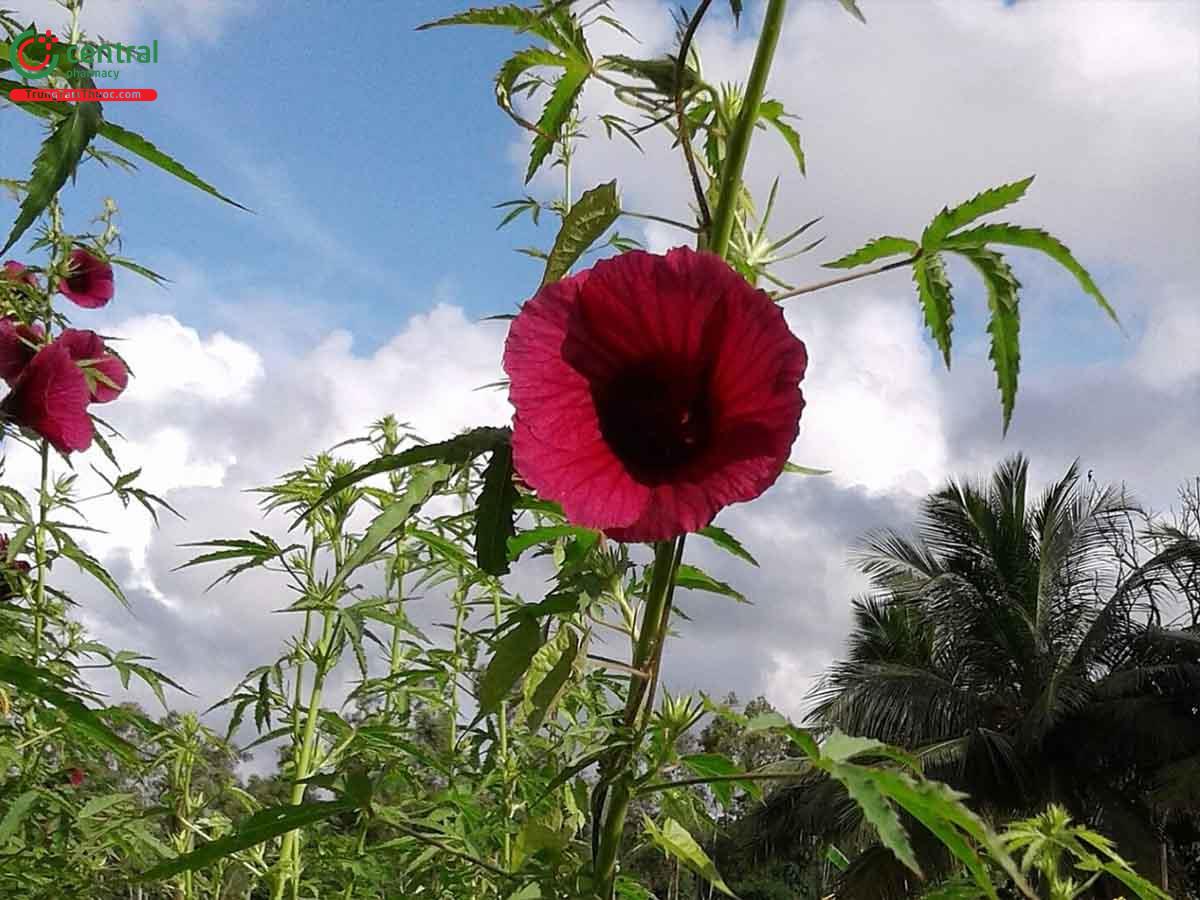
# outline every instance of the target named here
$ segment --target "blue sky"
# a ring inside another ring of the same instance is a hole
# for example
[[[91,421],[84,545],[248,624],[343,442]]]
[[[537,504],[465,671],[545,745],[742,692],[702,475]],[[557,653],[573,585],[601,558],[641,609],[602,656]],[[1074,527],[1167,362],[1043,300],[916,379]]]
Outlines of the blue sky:
[[[117,84],[157,88],[159,100],[149,104],[111,104],[106,115],[149,138],[222,190],[258,212],[248,216],[146,167],[132,178],[117,170],[89,173],[68,201],[76,220],[110,193],[118,198],[127,235],[126,252],[171,274],[171,263],[185,246],[189,262],[221,277],[267,280],[303,301],[318,296],[329,298],[366,347],[449,287],[464,307],[480,314],[509,309],[536,276],[536,265],[510,248],[538,241],[536,230],[520,224],[497,236],[494,203],[520,195],[522,185],[507,157],[514,130],[492,101],[491,75],[515,39],[490,29],[447,29],[417,33],[416,26],[447,11],[445,3],[373,3],[349,17],[341,4],[305,4],[292,15],[263,7],[240,19],[216,41],[180,40],[149,22],[135,34],[103,36],[138,43],[160,38],[161,62],[156,66],[126,66]],[[0,161],[4,172],[20,173],[34,152],[41,123],[9,114]]]
[[[748,180],[760,194],[781,175],[778,229],[822,214],[826,244],[782,271],[797,284],[829,277],[818,265],[881,233],[917,234],[941,206],[1036,172],[1029,195],[1003,218],[1047,228],[1065,241],[1095,276],[1127,324],[1122,335],[1063,271],[1025,252],[1012,255],[1023,290],[1022,385],[1011,430],[1005,438],[983,330],[981,290],[965,267],[953,267],[958,312],[954,369],[947,375],[925,334],[905,271],[791,302],[787,320],[810,349],[806,408],[793,460],[834,469],[826,479],[785,479],[762,498],[719,517],[765,565],[752,573],[696,548],[697,562],[750,593],[754,608],[697,605],[672,657],[671,687],[767,693],[787,711],[802,711],[804,690],[837,652],[860,579],[846,563],[851,545],[866,529],[910,521],[917,499],[952,475],[980,474],[1017,449],[1031,454],[1035,479],[1057,477],[1077,456],[1103,480],[1125,480],[1160,509],[1195,468],[1200,436],[1200,281],[1193,258],[1200,236],[1200,6],[1187,0],[1077,0],[1014,4],[996,0],[860,0],[869,24],[861,27],[832,0],[795,0],[768,91],[798,115],[810,176],[800,179],[784,143],[765,133],[752,148]],[[471,390],[496,379],[505,326],[478,318],[515,308],[539,281],[539,266],[512,248],[552,242],[551,226],[496,229],[495,203],[522,195],[523,136],[494,105],[491,78],[515,39],[484,28],[414,32],[415,25],[460,8],[448,0],[346,3],[251,0],[87,0],[84,26],[117,41],[160,40],[162,63],[144,75],[128,65],[118,84],[157,88],[157,103],[108,106],[108,116],[148,137],[258,214],[231,209],[146,166],[134,176],[88,164],[65,199],[70,225],[81,229],[107,194],[119,200],[126,253],[175,280],[163,291],[121,273],[114,303],[75,322],[119,337],[138,377],[110,414],[128,437],[122,457],[189,518],[155,528],[115,503],[94,514],[107,533],[86,538],[135,599],[135,618],[97,599],[83,612],[100,637],[162,657],[206,706],[281,642],[289,624],[271,613],[270,586],[248,580],[204,595],[205,573],[173,571],[186,556],[181,544],[265,527],[247,491],[392,412],[435,440],[471,424],[504,422],[510,413],[502,393]],[[644,155],[596,135],[579,148],[575,190],[617,177],[627,208],[685,218],[690,189],[676,150],[651,140]],[[740,32],[719,15],[698,36],[706,75],[713,81],[746,77],[763,4],[749,0]],[[639,54],[665,53],[673,36],[669,5],[661,0],[614,0],[618,15],[644,39]],[[36,151],[41,123],[5,108],[0,175],[22,176]],[[659,250],[683,240],[677,231],[621,225]],[[22,9],[57,25],[62,13],[46,0],[18,0]],[[32,463],[12,453],[5,477],[27,484]],[[583,105],[593,119],[609,100],[592,90]],[[618,49],[611,33],[590,36],[599,53]],[[546,198],[555,186],[535,181],[532,192]],[[536,591],[518,572],[511,588]]]

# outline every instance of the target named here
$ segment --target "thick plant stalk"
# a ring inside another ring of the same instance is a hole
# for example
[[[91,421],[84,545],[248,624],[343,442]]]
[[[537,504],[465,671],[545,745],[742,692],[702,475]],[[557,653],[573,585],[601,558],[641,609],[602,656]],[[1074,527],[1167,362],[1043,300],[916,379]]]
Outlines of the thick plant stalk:
[[[633,668],[649,677],[632,678],[622,724],[639,736],[647,713],[652,707],[654,686],[657,681],[657,668],[670,619],[670,607],[676,573],[681,559],[684,540],[682,536],[675,540],[656,544],[650,589],[645,604],[642,623],[634,649]],[[614,895],[618,856],[628,810],[633,794],[633,763],[637,747],[631,746],[612,759],[601,775],[609,783],[606,791],[603,783],[597,790],[601,808],[597,809],[599,837],[594,865],[598,898],[609,900]]]
[[[714,216],[709,250],[723,257],[727,255],[737,210],[738,195],[744,168],[781,31],[788,0],[770,0],[738,120],[729,140],[727,154],[720,176],[718,208]]]

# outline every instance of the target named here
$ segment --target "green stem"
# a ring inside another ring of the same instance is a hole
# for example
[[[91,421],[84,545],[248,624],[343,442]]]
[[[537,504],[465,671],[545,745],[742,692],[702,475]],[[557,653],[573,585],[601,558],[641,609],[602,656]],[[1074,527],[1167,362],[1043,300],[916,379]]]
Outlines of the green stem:
[[[727,255],[737,210],[742,177],[751,141],[759,116],[760,106],[781,32],[788,0],[769,0],[763,26],[738,121],[729,139],[727,154],[720,177],[720,193],[718,207],[713,219],[712,236],[708,249],[723,257]]]
[[[298,805],[302,802],[307,785],[305,781],[309,776],[316,742],[316,734],[321,705],[324,682],[329,669],[328,660],[329,650],[332,642],[335,618],[332,612],[326,612],[319,647],[320,654],[315,662],[312,687],[310,692],[298,756],[295,762],[290,804]],[[293,884],[293,895],[298,894],[299,830],[294,830],[284,835],[280,856],[280,871],[272,893],[273,900],[281,900],[285,888],[289,881]]]
[[[405,615],[404,606],[404,577],[406,569],[406,561],[404,556],[403,542],[397,551],[393,569],[396,594],[396,600],[393,613],[398,619]],[[389,656],[389,676],[394,679],[399,673],[404,660],[402,649],[402,632],[399,624],[394,624],[393,628]],[[395,709],[395,697],[397,688],[393,682],[388,692],[386,706],[386,710],[389,720]]]
[[[39,516],[34,535],[37,576],[34,597],[34,630],[32,664],[36,667],[39,661],[45,625],[46,549],[45,531],[50,505],[50,497],[48,488],[49,474],[49,443],[44,439],[41,443],[41,471],[39,497]]]
[[[505,870],[512,870],[512,855],[511,836],[508,829],[508,823],[512,820],[514,786],[509,762],[508,745],[508,703],[505,699],[500,704],[498,712],[498,723],[499,763],[502,774],[503,796],[503,812],[505,827],[503,838],[502,858]],[[499,627],[502,617],[502,611],[499,584],[492,584],[493,614],[495,624]]]
[[[637,746],[631,746],[607,761],[597,793],[602,808],[596,811],[602,818],[594,863],[597,898],[608,900],[614,896],[618,857],[626,819],[633,794],[633,764]],[[641,625],[632,657],[633,668],[645,672],[648,667],[656,670],[669,624],[671,600],[675,578],[682,555],[684,540],[682,536],[674,540],[656,543],[650,588],[646,598]],[[648,713],[652,709],[656,674],[647,679],[631,679],[622,725],[640,738]]]

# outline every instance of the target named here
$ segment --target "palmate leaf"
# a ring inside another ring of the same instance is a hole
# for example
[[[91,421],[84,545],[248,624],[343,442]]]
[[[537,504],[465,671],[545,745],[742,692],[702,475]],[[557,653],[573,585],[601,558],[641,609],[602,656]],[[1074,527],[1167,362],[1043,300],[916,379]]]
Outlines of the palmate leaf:
[[[293,805],[282,805],[262,810],[239,823],[236,832],[223,838],[205,843],[190,852],[156,866],[135,879],[136,882],[158,881],[186,872],[204,868],[228,856],[276,837],[356,809],[358,804],[348,798]]]
[[[68,690],[69,685],[48,671],[30,665],[17,657],[0,654],[0,683],[6,683],[21,691],[44,700],[64,713],[73,728],[129,762],[133,762],[137,756],[135,748],[112,731],[99,717]]]
[[[834,261],[822,265],[826,268],[845,269],[852,268],[887,257],[904,254],[908,255],[915,254],[920,248],[916,242],[905,238],[894,236],[882,236],[871,241],[862,247]]]
[[[678,822],[671,818],[666,818],[661,826],[656,825],[648,816],[644,816],[645,831],[652,841],[694,873],[710,882],[718,890],[730,897],[737,897],[722,878],[712,860],[687,830]]]
[[[497,102],[506,112],[512,112],[512,96],[517,86],[517,80],[528,71],[536,67],[548,67],[566,68],[571,60],[562,54],[545,48],[532,47],[518,51],[503,64],[495,79],[495,90]]]
[[[26,191],[15,222],[0,253],[4,253],[13,246],[49,205],[57,193],[74,173],[88,146],[99,130],[101,123],[100,104],[80,102],[75,105],[70,112],[56,123],[42,145],[34,161],[32,173],[26,184]]]
[[[576,105],[579,96],[591,70],[586,62],[572,61],[557,81],[536,125],[537,131],[532,142],[529,164],[525,176],[525,183],[529,182],[540,168],[558,141]]]
[[[926,323],[935,341],[942,352],[946,367],[950,366],[953,301],[950,284],[946,276],[942,259],[938,253],[925,253],[913,264],[913,274]]]
[[[604,233],[616,220],[621,212],[617,192],[617,184],[614,180],[586,191],[565,216],[548,259],[542,282],[543,286],[566,276],[573,265]]]
[[[945,238],[955,231],[986,215],[1000,210],[1019,200],[1025,193],[1034,180],[1034,175],[1024,179],[983,191],[964,203],[952,208],[943,208],[925,230],[922,239],[922,246],[930,250],[937,250]]]
[[[459,13],[420,25],[416,30],[421,31],[439,27],[458,25],[474,25],[510,28],[519,33],[530,32],[557,46],[562,42],[564,37],[553,18],[546,15],[545,8],[525,7],[514,4],[506,4],[488,8],[471,8]]]
[[[1002,223],[979,226],[953,235],[945,240],[944,245],[947,249],[961,249],[993,244],[1000,244],[1025,248],[1040,251],[1061,265],[1075,277],[1085,292],[1094,298],[1100,307],[1115,322],[1120,324],[1115,310],[1109,303],[1084,267],[1078,262],[1064,244],[1044,230]]]
[[[513,482],[514,473],[511,444],[505,443],[494,450],[484,474],[484,482],[475,511],[475,541],[476,563],[481,570],[493,575],[507,574],[509,570],[508,542],[515,534],[514,505],[519,496]]]
[[[993,362],[1002,403],[1004,431],[1008,429],[1017,393],[1020,356],[1019,343],[1019,283],[1001,254],[983,249],[957,251],[972,264],[983,278],[986,286],[990,318],[987,329],[992,341],[989,356]]]

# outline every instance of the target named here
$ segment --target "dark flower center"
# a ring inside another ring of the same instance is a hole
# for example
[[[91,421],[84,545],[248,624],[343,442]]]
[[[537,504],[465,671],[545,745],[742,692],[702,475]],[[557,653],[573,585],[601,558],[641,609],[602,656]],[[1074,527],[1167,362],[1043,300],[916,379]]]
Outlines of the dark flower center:
[[[592,393],[602,434],[613,451],[639,480],[652,484],[668,480],[677,469],[697,458],[710,444],[713,414],[706,378],[680,371],[669,365],[655,361],[637,363],[603,384],[593,384]]]

